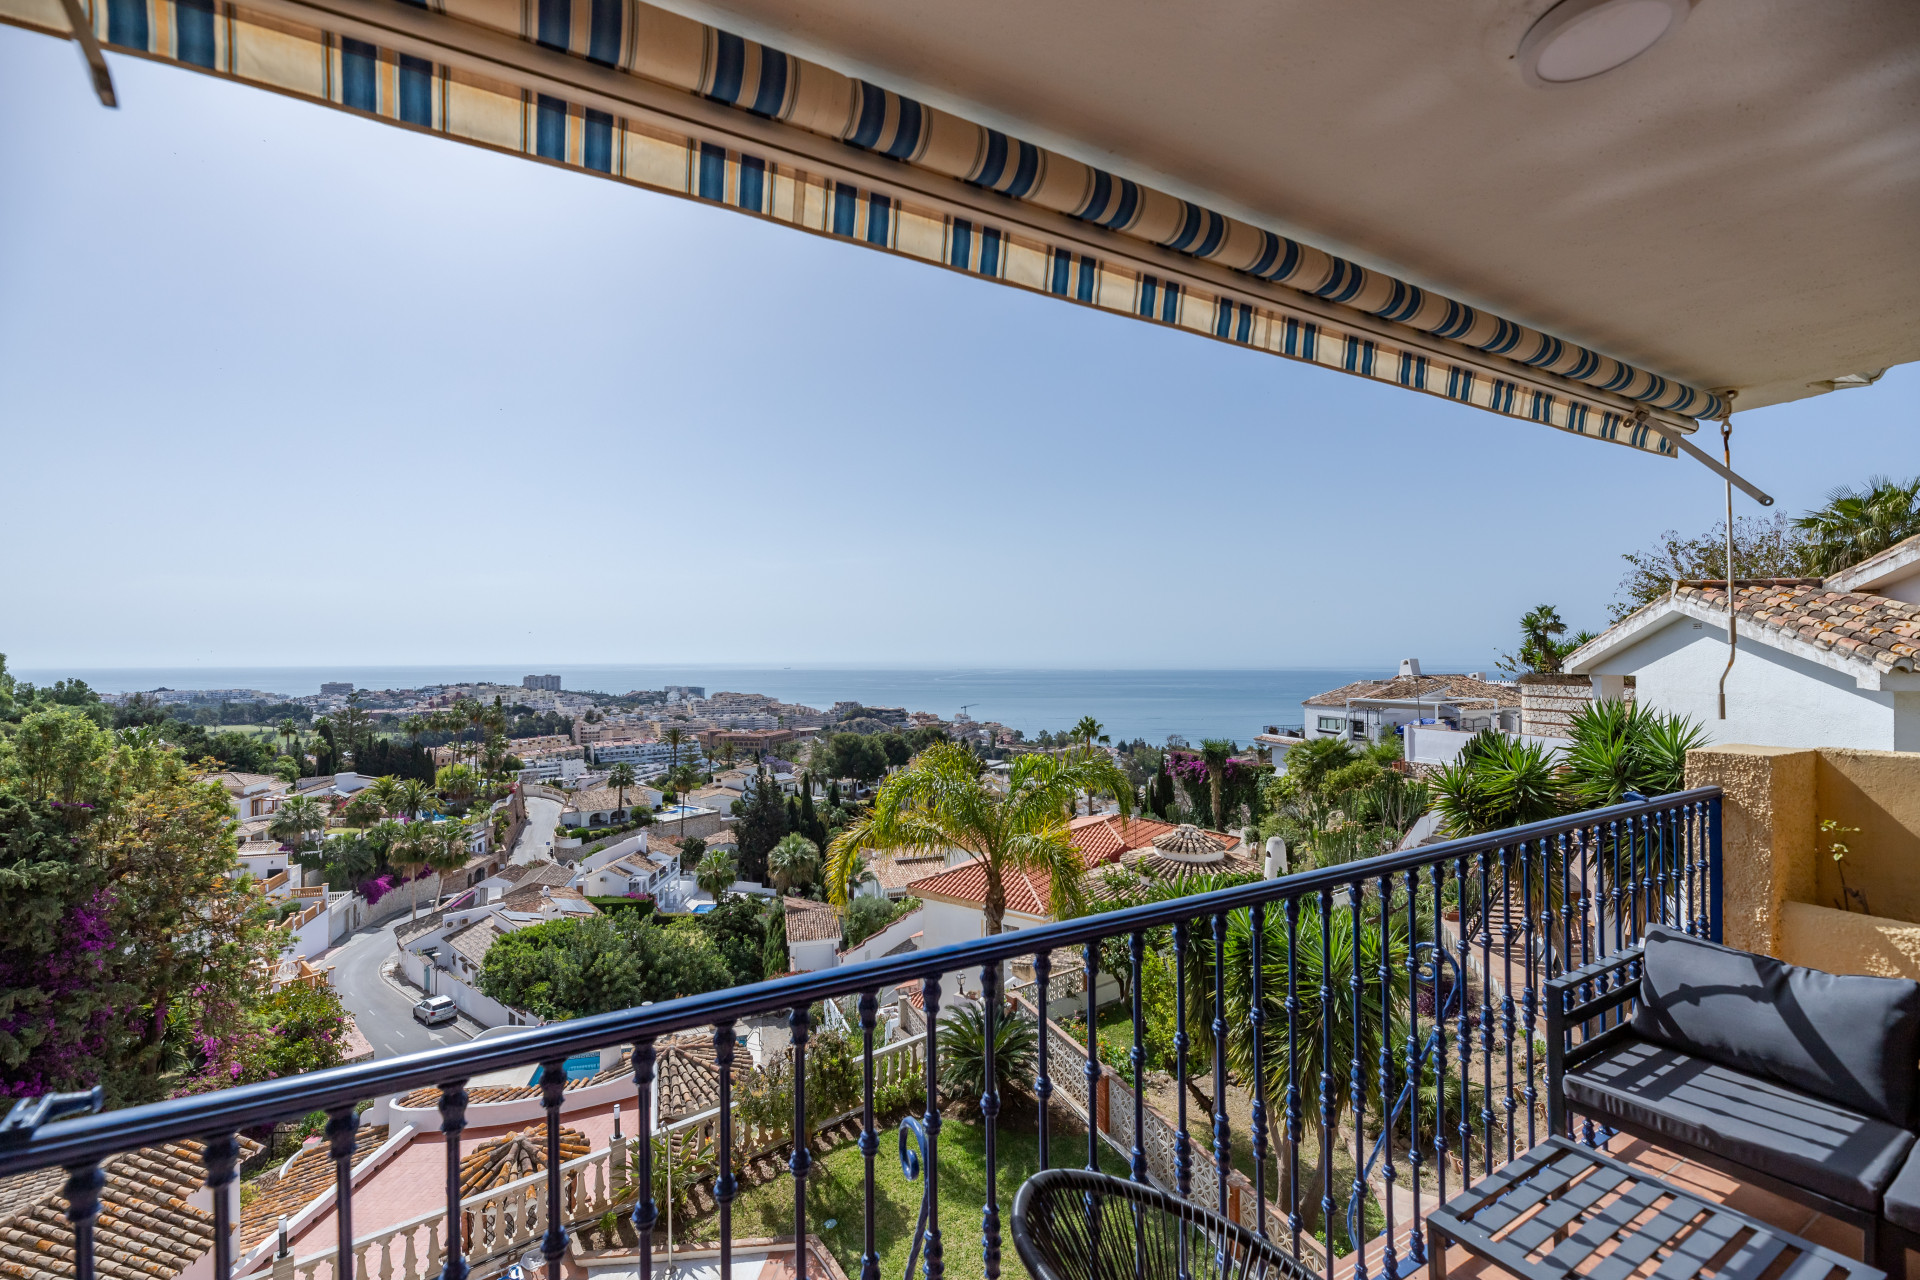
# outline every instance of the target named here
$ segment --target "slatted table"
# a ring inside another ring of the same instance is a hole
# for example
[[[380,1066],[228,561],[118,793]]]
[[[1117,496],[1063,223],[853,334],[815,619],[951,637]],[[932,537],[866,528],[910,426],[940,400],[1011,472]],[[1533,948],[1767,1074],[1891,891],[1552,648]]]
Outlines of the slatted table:
[[[1446,1280],[1445,1246],[1450,1242],[1527,1280],[1626,1280],[1635,1274],[1670,1280],[1885,1280],[1881,1271],[1674,1186],[1599,1151],[1555,1136],[1480,1181],[1428,1217],[1432,1280]]]

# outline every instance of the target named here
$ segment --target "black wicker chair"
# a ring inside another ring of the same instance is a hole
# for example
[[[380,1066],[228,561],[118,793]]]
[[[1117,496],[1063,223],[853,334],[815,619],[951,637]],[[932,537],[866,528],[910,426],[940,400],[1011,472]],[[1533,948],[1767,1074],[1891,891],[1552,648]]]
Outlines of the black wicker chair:
[[[1319,1276],[1274,1243],[1195,1205],[1148,1186],[1078,1169],[1053,1169],[1035,1174],[1020,1187],[1013,1204],[1012,1233],[1019,1257],[1035,1280],[1258,1280],[1320,1280]]]

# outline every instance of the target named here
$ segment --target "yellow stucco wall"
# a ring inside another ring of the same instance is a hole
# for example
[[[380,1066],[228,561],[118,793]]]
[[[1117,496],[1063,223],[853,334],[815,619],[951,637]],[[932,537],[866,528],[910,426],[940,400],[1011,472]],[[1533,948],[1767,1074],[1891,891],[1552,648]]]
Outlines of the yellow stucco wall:
[[[1775,954],[1788,962],[1834,973],[1920,979],[1920,925],[1796,902],[1786,902],[1781,915],[1780,950]]]
[[[1782,906],[1788,901],[1809,901],[1817,887],[1812,865],[1815,825],[1817,752],[1805,749],[1725,744],[1688,753],[1685,784],[1690,787],[1717,785],[1723,789],[1722,846],[1723,937],[1727,944],[1745,950],[1781,955]]]
[[[1904,922],[1920,922],[1920,753],[1822,748],[1816,754],[1817,819],[1832,819],[1861,830],[1843,837],[1850,848],[1845,861],[1848,885],[1863,892],[1872,915]],[[1828,907],[1838,906],[1841,895],[1839,879],[1832,858],[1815,853],[1816,882],[1810,895],[1788,894],[1793,898]]]

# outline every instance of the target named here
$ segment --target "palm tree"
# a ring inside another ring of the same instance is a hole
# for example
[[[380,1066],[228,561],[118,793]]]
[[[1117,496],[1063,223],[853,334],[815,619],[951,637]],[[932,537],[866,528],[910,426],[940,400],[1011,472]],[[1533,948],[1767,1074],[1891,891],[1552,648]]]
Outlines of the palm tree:
[[[1504,655],[1499,661],[1500,668],[1510,674],[1551,674],[1560,672],[1565,659],[1576,650],[1597,637],[1597,633],[1585,629],[1564,640],[1568,626],[1553,605],[1541,604],[1524,614],[1520,622],[1522,642],[1517,654]]]
[[[1862,490],[1841,486],[1827,493],[1825,506],[1805,514],[1794,522],[1795,527],[1811,536],[1810,566],[1815,573],[1834,574],[1920,532],[1920,475],[1901,483],[1884,476],[1871,476]]]
[[[299,735],[299,729],[296,723],[290,716],[282,719],[277,726],[275,732],[284,740],[286,753],[291,755],[293,750],[293,742]]]
[[[1104,731],[1104,726],[1091,715],[1081,717],[1070,732],[1070,736],[1080,743],[1083,754],[1091,755],[1095,742],[1104,744],[1110,741],[1109,737]],[[1090,816],[1094,813],[1095,799],[1092,793],[1087,794],[1087,808]]]
[[[1005,877],[1016,870],[1047,873],[1051,881],[1050,908],[1056,920],[1074,915],[1082,900],[1080,881],[1083,868],[1063,817],[1081,790],[1115,793],[1123,815],[1130,815],[1133,789],[1108,757],[1064,757],[1035,753],[1014,760],[1004,793],[985,784],[981,762],[965,747],[938,742],[882,783],[866,816],[846,828],[833,842],[826,875],[831,901],[845,907],[853,870],[860,855],[914,849],[962,849],[983,863],[987,884],[984,912],[988,934],[1000,933],[1006,909]]]
[[[296,853],[308,851],[315,833],[324,832],[328,816],[318,802],[310,796],[296,796],[281,804],[268,826],[270,837],[292,846]]]
[[[615,763],[609,773],[608,784],[616,789],[620,808],[624,810],[626,806],[625,791],[636,784],[635,773],[631,764],[625,762]]]
[[[1328,913],[1324,942],[1318,898],[1307,898],[1300,906],[1291,954],[1286,913],[1275,905],[1265,910],[1261,941],[1261,1004],[1265,1017],[1259,1045],[1268,1101],[1285,1098],[1289,1078],[1297,1089],[1303,1130],[1299,1166],[1317,1184],[1303,1189],[1299,1203],[1310,1224],[1317,1215],[1321,1115],[1327,1112],[1332,1149],[1341,1150],[1343,1126],[1351,1116],[1354,1057],[1357,1048],[1363,1105],[1379,1110],[1377,1066],[1383,1035],[1394,1050],[1407,1039],[1404,1012],[1410,1001],[1409,940],[1402,912],[1390,912],[1384,939],[1377,910],[1363,911],[1357,935],[1351,909],[1335,908]],[[1234,1074],[1250,1082],[1254,1076],[1252,913],[1242,909],[1229,916],[1223,963],[1228,1064]],[[1288,1008],[1288,974],[1293,974],[1293,1009]],[[1283,1153],[1287,1144],[1283,1122],[1276,1145]],[[1356,976],[1360,1007],[1357,1028],[1354,1016]],[[1385,993],[1375,975],[1386,974]],[[1290,1162],[1279,1159],[1282,1177]]]
[[[670,726],[662,732],[661,739],[670,749],[670,762],[669,773],[674,772],[678,770],[680,747],[688,740],[684,730],[678,726]]]
[[[374,803],[378,805],[383,815],[390,818],[399,813],[403,789],[400,780],[390,774],[380,777],[367,789]]]
[[[401,784],[398,800],[399,812],[404,815],[409,822],[417,821],[434,797],[432,790],[426,783],[418,779],[410,779]]]
[[[441,768],[436,774],[435,789],[451,806],[465,806],[479,790],[479,778],[470,767],[464,764],[452,764]]]
[[[1220,739],[1205,739],[1201,745],[1201,755],[1207,769],[1210,798],[1215,830],[1225,831],[1226,817],[1224,811],[1223,786],[1228,762],[1238,747],[1232,740]]]
[[[424,863],[443,877],[464,867],[471,858],[470,844],[474,830],[467,821],[449,819],[425,828],[429,836],[424,843]]]
[[[794,887],[809,884],[818,870],[820,851],[813,841],[798,833],[789,833],[780,840],[768,854],[769,875],[778,889],[784,894]]]
[[[699,888],[710,896],[718,903],[737,878],[735,862],[728,855],[718,849],[705,854],[695,870],[695,881]]]

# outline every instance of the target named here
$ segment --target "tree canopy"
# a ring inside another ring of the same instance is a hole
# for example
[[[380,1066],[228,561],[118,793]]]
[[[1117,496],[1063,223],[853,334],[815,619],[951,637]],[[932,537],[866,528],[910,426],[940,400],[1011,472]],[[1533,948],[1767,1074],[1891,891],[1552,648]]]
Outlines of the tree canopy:
[[[481,977],[481,990],[491,998],[550,1020],[585,1016],[727,987],[736,981],[726,960],[694,920],[678,921],[666,928],[623,912],[617,919],[599,915],[553,921],[514,931],[496,940],[488,950]]]
[[[0,1069],[0,1092],[21,1096],[100,1084],[116,1104],[253,1080],[286,1069],[285,1060],[257,1052],[268,1002],[266,974],[280,949],[265,900],[249,877],[235,875],[235,820],[227,792],[176,750],[135,728],[115,735],[78,707],[37,703],[0,742]],[[317,1041],[288,1051],[325,1054]]]

